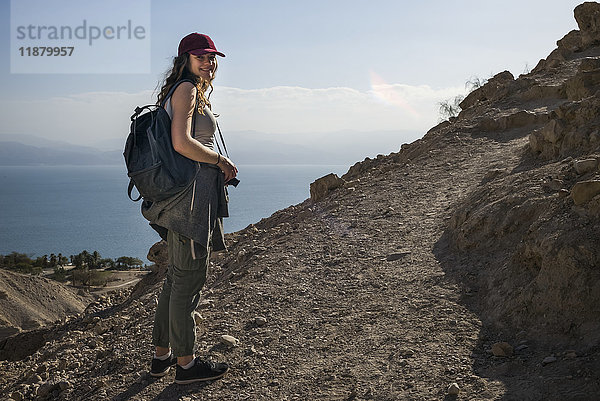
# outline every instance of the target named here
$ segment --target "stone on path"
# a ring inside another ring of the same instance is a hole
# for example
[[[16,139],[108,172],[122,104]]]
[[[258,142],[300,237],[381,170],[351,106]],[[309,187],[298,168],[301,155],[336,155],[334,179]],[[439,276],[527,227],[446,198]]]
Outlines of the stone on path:
[[[571,194],[575,204],[578,205],[584,204],[592,199],[597,195],[600,194],[600,180],[590,180],[576,183],[572,189]]]
[[[198,325],[202,323],[203,319],[202,315],[199,312],[195,311],[194,312],[193,316],[195,321],[196,325]]]
[[[451,383],[447,391],[448,395],[457,395],[460,393],[460,389],[457,383]]]
[[[410,255],[412,253],[409,251],[402,251],[400,252],[391,254],[386,257],[386,260],[389,261],[395,261],[401,259],[406,256]]]
[[[240,341],[236,338],[232,336],[228,335],[222,335],[221,338],[221,343],[222,343],[229,346],[234,346],[234,347],[239,345]]]
[[[492,353],[494,356],[501,357],[509,357],[513,355],[513,348],[509,343],[505,342],[499,342],[492,345]]]
[[[578,160],[574,161],[574,167],[577,173],[581,175],[595,171],[598,165],[598,161],[595,159],[586,159],[582,160]]]
[[[578,356],[575,350],[568,350],[566,351],[565,352],[565,358],[570,359],[578,358],[576,357]]]

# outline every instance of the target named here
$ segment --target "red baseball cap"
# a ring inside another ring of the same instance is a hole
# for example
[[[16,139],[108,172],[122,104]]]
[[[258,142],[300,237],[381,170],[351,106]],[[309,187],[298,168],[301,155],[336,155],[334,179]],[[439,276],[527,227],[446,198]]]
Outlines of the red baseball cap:
[[[198,56],[208,53],[213,53],[223,57],[225,57],[225,55],[217,50],[214,43],[208,35],[196,33],[191,33],[183,38],[179,43],[178,52],[178,56],[180,56],[186,52]]]

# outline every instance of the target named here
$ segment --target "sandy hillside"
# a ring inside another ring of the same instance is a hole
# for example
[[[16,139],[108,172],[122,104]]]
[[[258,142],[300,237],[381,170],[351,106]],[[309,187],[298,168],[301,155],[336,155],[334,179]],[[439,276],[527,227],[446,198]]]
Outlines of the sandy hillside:
[[[76,315],[82,312],[90,301],[92,297],[76,295],[76,291],[57,282],[49,279],[16,273],[0,269],[0,341],[9,336],[20,332],[39,328],[53,323],[70,315]]]
[[[593,400],[600,399],[600,299],[600,252],[597,240],[600,226],[600,99],[600,3],[587,3],[574,11],[580,28],[559,40],[557,49],[528,74],[516,78],[504,71],[464,99],[460,115],[431,129],[423,138],[392,154],[356,164],[343,178],[329,177],[314,183],[311,198],[228,236],[229,253],[216,256],[211,265],[211,275],[198,310],[198,354],[229,362],[232,368],[226,378],[212,383],[180,386],[173,384],[173,373],[157,380],[148,377],[152,320],[165,268],[165,244],[155,244],[149,256],[157,268],[132,290],[113,292],[91,305],[81,317],[41,334],[21,335],[20,349],[30,356],[0,361],[0,396],[16,399],[110,400]],[[220,336],[230,335],[240,341],[234,345],[223,344]],[[13,337],[6,347],[17,347]]]

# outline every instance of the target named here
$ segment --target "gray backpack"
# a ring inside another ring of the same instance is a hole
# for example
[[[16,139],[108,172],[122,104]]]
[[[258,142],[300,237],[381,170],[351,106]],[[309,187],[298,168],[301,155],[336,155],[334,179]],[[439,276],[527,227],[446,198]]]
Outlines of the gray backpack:
[[[136,108],[134,114],[130,117],[132,122],[123,153],[130,181],[128,187],[128,196],[133,201],[138,201],[142,198],[154,202],[166,199],[176,194],[187,187],[193,181],[198,169],[198,163],[176,152],[172,146],[171,133],[171,120],[164,107],[165,102],[173,93],[180,83],[193,81],[185,79],[175,83],[159,106],[155,105],[148,105]],[[135,199],[131,198],[134,185],[139,193],[139,197]],[[195,113],[193,113],[192,133],[195,127]],[[198,95],[195,102],[198,108]]]

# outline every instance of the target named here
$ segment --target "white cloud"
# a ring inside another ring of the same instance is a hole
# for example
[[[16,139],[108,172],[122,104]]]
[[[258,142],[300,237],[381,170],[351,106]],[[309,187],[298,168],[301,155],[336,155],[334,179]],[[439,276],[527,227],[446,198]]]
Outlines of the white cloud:
[[[281,133],[324,132],[343,130],[373,131],[380,130],[419,130],[424,132],[437,123],[439,102],[462,92],[463,88],[448,88],[435,90],[428,86],[412,86],[399,84],[389,85],[375,85],[371,91],[362,92],[351,88],[337,88],[311,89],[295,87],[278,87],[250,90],[225,87],[216,87],[212,98],[215,110],[223,115],[223,120],[231,130],[251,130]]]
[[[1,133],[10,134],[24,134],[40,136],[48,139],[61,140],[84,145],[93,145],[106,139],[118,137],[126,138],[129,128],[129,118],[135,106],[149,103],[152,91],[145,91],[137,94],[130,94],[122,92],[93,92],[77,94],[65,97],[57,97],[45,99],[27,100],[1,100],[0,105],[0,117],[2,121]]]
[[[228,131],[249,130],[281,134],[325,132],[344,130],[368,131],[401,130],[425,131],[437,123],[437,103],[464,91],[460,88],[434,89],[428,86],[377,83],[369,92],[344,87],[316,89],[283,86],[260,89],[243,89],[217,86],[211,98],[215,112],[221,114],[221,123]],[[93,145],[106,139],[120,137],[125,138],[128,132],[130,116],[136,106],[151,103],[154,98],[152,90],[136,93],[112,92],[91,92],[62,97],[24,101],[0,100],[0,116],[3,122],[0,134],[29,134],[81,144]]]

